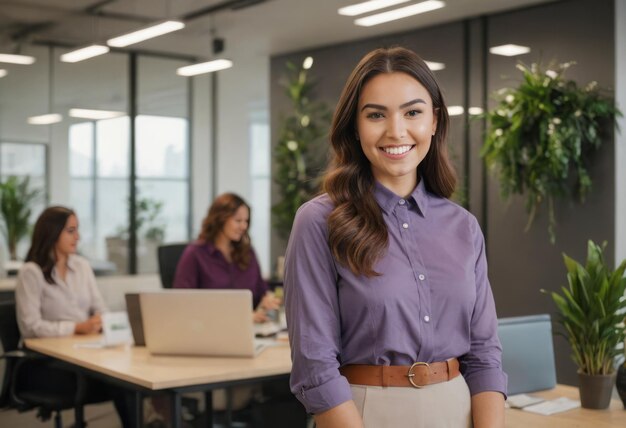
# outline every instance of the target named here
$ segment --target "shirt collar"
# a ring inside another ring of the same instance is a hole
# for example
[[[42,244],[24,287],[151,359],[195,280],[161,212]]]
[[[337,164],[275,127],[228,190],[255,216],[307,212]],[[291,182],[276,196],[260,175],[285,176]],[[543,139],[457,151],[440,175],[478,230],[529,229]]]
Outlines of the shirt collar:
[[[397,195],[376,180],[374,188],[374,195],[379,205],[385,212],[390,213],[399,204],[400,200],[405,199]],[[408,198],[404,200],[415,203],[420,213],[425,217],[426,215],[428,203],[428,193],[425,187],[424,180],[422,177],[418,184]]]

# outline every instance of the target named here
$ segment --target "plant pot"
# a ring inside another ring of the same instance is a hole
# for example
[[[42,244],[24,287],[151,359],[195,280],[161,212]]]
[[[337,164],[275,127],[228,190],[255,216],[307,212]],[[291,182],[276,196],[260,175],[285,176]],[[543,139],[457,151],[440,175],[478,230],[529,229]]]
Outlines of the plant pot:
[[[624,364],[620,364],[617,374],[616,381],[616,387],[619,395],[623,403],[625,410],[626,408],[626,361]]]
[[[609,375],[588,375],[579,372],[579,389],[582,408],[597,409],[604,409],[608,408],[611,399],[612,389],[616,379],[616,373]]]

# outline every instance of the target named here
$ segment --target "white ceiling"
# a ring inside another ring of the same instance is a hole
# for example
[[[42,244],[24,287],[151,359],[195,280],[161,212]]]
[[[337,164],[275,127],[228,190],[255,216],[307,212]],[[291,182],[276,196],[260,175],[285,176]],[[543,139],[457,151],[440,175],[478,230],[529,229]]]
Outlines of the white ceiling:
[[[361,0],[266,0],[261,3],[237,10],[226,9],[187,21],[187,27],[183,30],[132,46],[131,48],[146,51],[207,57],[211,56],[211,30],[227,41],[223,56],[260,55],[266,56],[409,30],[545,2],[550,0],[446,0],[446,7],[432,12],[369,28],[354,26],[353,18],[337,15],[337,8],[356,3]],[[103,40],[143,26],[148,22],[171,18],[180,18],[192,12],[225,3],[229,0],[0,0],[0,52],[15,49],[21,36],[22,43],[49,41],[78,46]],[[88,8],[101,3],[101,15],[87,12]],[[39,28],[31,27],[40,24]]]

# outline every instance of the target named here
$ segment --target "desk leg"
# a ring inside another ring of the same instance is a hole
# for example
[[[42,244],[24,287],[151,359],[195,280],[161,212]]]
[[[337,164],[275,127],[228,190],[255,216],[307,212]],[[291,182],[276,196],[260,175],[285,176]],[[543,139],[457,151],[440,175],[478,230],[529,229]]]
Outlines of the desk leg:
[[[209,428],[213,428],[213,409],[212,390],[207,390],[204,395],[205,397],[205,407],[207,426]]]
[[[182,398],[179,392],[173,392],[172,397],[171,395],[172,401],[172,425],[171,423],[172,428],[180,428],[182,419]]]
[[[132,422],[133,426],[139,428],[143,427],[143,394],[139,391],[133,391],[132,394],[132,402],[131,413],[130,417],[132,418]]]

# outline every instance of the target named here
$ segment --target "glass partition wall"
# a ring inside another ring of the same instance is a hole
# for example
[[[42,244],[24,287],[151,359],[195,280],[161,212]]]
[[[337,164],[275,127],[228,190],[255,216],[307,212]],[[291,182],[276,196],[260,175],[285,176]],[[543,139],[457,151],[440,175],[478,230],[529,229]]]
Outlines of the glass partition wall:
[[[59,57],[67,49],[52,47],[33,46],[22,51],[37,58],[34,65],[2,65],[9,72],[0,81],[0,178],[3,182],[10,176],[29,177],[29,186],[40,190],[41,197],[32,207],[31,224],[46,205],[57,204],[73,208],[79,217],[81,237],[79,252],[90,260],[97,273],[153,273],[158,271],[156,248],[160,243],[189,240],[189,188],[189,107],[190,102],[189,79],[176,76],[175,69],[188,62],[166,58],[137,55],[134,68],[130,66],[132,53],[113,53],[72,64],[60,62]],[[55,123],[39,125],[29,123],[30,117],[51,113],[59,115]],[[29,237],[24,237],[18,247],[18,259],[23,259],[30,243]],[[2,256],[6,259],[6,243],[1,240]],[[131,112],[134,112],[134,126],[131,126]],[[130,81],[135,81],[135,91],[131,89]]]

